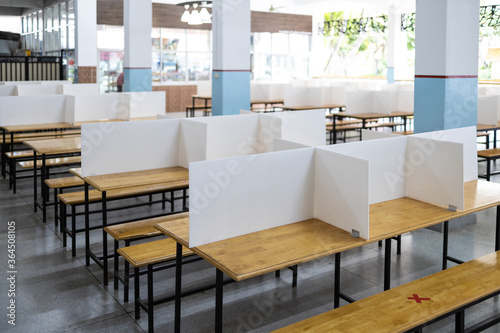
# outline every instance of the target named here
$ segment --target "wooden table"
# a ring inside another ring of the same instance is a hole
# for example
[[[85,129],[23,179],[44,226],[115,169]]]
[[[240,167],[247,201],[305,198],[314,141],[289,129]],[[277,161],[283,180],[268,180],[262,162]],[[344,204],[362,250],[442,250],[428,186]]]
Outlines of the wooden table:
[[[322,106],[301,106],[293,107],[287,106],[273,107],[273,112],[277,108],[281,109],[284,111],[296,111],[313,110],[328,109],[330,112],[334,109],[339,109],[339,111],[341,111],[346,107],[343,105],[324,105]]]
[[[25,133],[41,131],[49,131],[57,133],[59,131],[67,129],[72,129],[78,127],[69,123],[63,122],[58,123],[33,124],[29,125],[18,125],[0,126],[0,130],[2,131],[1,160],[2,170],[2,175],[5,179],[5,169],[6,165],[5,154],[7,151],[7,135],[10,135],[10,151],[13,151],[14,139],[15,135],[21,133]]]
[[[90,259],[94,260],[103,270],[104,275],[103,280],[104,285],[108,284],[108,262],[107,233],[103,230],[107,225],[107,200],[106,195],[107,191],[128,188],[151,185],[152,189],[157,189],[158,184],[172,183],[179,181],[186,181],[186,188],[189,184],[189,170],[185,168],[177,166],[178,167],[172,167],[138,171],[82,177],[80,170],[72,170],[73,174],[80,177],[84,180],[85,202],[85,242],[86,266],[90,266]],[[102,222],[103,228],[102,232],[103,252],[102,259],[90,250],[90,235],[89,228],[90,224],[89,215],[89,185],[102,192]]]
[[[43,140],[24,141],[23,143],[34,150],[33,158],[34,166],[33,164],[34,192],[34,210],[37,211],[37,207],[42,208],[43,221],[46,222],[46,211],[48,191],[46,187],[45,180],[49,174],[47,174],[46,159],[47,155],[56,156],[56,155],[81,154],[81,137],[71,137],[67,138],[63,138]],[[37,184],[37,155],[41,156],[42,163],[41,172],[41,186],[42,204],[40,207],[37,200],[38,193],[37,192],[38,187]]]
[[[404,122],[404,132],[407,128],[407,117],[413,116],[413,112],[405,112],[395,111],[388,114],[374,113],[351,114],[347,113],[334,113],[333,116],[332,130],[333,134],[333,144],[337,143],[336,142],[336,127],[335,122],[337,117],[340,121],[340,119],[345,118],[349,118],[358,119],[362,120],[362,130],[367,128],[366,124],[368,120],[390,118],[402,118]]]
[[[349,233],[317,219],[312,219],[224,240],[192,248],[195,253],[209,262],[217,268],[216,281],[216,332],[222,332],[222,322],[223,272],[237,282],[298,264],[335,254],[334,306],[339,307],[340,297],[348,301],[354,300],[340,292],[341,252],[385,239],[384,280],[384,290],[390,289],[391,247],[392,237],[438,224],[453,219],[493,207],[497,207],[495,243],[495,251],[500,250],[500,184],[481,181],[473,181],[465,184],[465,210],[453,212],[443,207],[408,198],[402,198],[376,204],[370,206],[370,240],[350,237]],[[182,246],[189,247],[189,219],[159,223],[157,228],[178,242],[177,260],[181,259]],[[176,296],[175,319],[176,331],[180,332],[180,321],[181,265],[176,265]],[[448,234],[445,227],[443,251],[443,267],[448,260],[457,260],[447,255]]]
[[[497,146],[497,130],[499,130],[500,128],[500,121],[495,125],[481,124],[477,124],[477,131],[480,132],[486,132],[493,131],[494,138],[493,139],[493,147],[496,148]]]

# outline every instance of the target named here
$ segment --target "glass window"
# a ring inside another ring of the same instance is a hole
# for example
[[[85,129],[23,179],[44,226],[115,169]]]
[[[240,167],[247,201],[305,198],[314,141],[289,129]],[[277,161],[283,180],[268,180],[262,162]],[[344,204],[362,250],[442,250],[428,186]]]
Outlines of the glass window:
[[[162,40],[162,49],[172,51],[186,51],[186,33],[184,29],[166,29],[162,28],[161,32]]]
[[[27,18],[27,32],[32,32],[32,15],[28,15]]]
[[[152,77],[153,82],[160,82],[161,80],[161,69],[162,71],[161,64],[161,53],[159,52],[153,52],[152,55]]]
[[[187,37],[187,52],[210,52],[210,35],[209,31],[201,30],[188,30]]]
[[[253,75],[255,80],[271,80],[271,56],[269,55],[264,55],[256,54],[252,56],[253,60],[253,64],[252,69]]]
[[[275,54],[288,54],[288,34],[279,33],[275,33],[273,34],[272,35],[272,53]]]
[[[52,8],[47,8],[49,9],[45,10],[46,26],[47,31],[50,32],[52,31],[53,25],[53,13]]]
[[[60,26],[59,21],[59,5],[54,5],[52,9],[53,13],[52,19],[53,17],[53,22],[52,26],[55,28],[58,28]]]
[[[60,6],[60,20],[61,26],[63,26],[67,24],[67,4],[65,3],[61,3]]]
[[[186,81],[186,74],[185,53],[181,53],[181,52],[173,54],[163,52],[162,57],[162,81]]]
[[[152,47],[153,51],[159,51],[161,48],[161,33],[160,28],[153,28],[152,31],[151,35],[152,41]]]
[[[272,58],[272,80],[277,81],[286,81],[290,78],[289,77],[287,62],[287,56],[285,55],[273,55]]]
[[[189,81],[206,80],[210,80],[211,72],[211,57],[210,53],[188,53],[188,77]]]
[[[301,34],[290,34],[289,37],[289,48],[290,54],[302,54],[310,52],[310,39],[311,39],[309,35]]]
[[[74,25],[70,25],[69,27],[68,25],[68,48],[71,49],[75,48],[75,27]]]
[[[44,30],[44,26],[43,19],[42,11],[39,11],[38,14],[38,29],[36,30],[40,31]]]
[[[309,57],[305,55],[304,56],[296,55],[292,55],[290,61],[290,71],[291,77],[289,77],[293,80],[298,79],[304,80],[302,79],[308,79],[309,77]]]
[[[271,33],[254,33],[253,38],[253,51],[257,53],[270,53],[271,51]]]

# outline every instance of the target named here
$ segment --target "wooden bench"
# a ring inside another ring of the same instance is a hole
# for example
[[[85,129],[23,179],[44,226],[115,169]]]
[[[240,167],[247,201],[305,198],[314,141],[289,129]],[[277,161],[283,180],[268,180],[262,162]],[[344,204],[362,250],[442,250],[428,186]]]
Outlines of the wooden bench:
[[[500,251],[499,251],[397,287],[299,322],[278,330],[274,332],[399,332],[416,331],[421,332],[422,328],[428,324],[454,314],[456,318],[456,332],[464,332],[465,320],[465,309],[500,293]],[[500,315],[468,328],[468,332],[478,332],[500,322]]]
[[[54,209],[55,225],[57,228],[59,222],[57,198],[58,194],[62,194],[65,189],[79,187],[84,185],[84,181],[79,177],[73,176],[68,177],[54,178],[49,179],[45,179],[45,183],[49,190],[54,190],[54,196],[53,194],[54,202]],[[60,232],[62,232],[62,222],[60,228]]]
[[[179,199],[183,199],[183,207],[187,206],[187,195],[186,190],[189,182],[184,181],[176,181],[178,182],[163,183],[157,184],[153,186],[149,185],[107,191],[107,201],[138,197],[146,195],[150,196],[150,202],[127,206],[128,208],[149,205],[155,203],[152,199],[152,194],[158,193],[162,193],[162,199],[158,202],[162,202],[162,207],[164,210],[166,201],[170,201],[172,213],[174,210],[174,200]],[[77,217],[76,207],[84,205],[85,201],[85,191],[79,191],[77,192],[70,192],[58,194],[57,198],[59,203],[61,226],[63,234],[63,246],[67,247],[67,237],[70,236],[72,243],[72,256],[76,256],[76,234],[85,231],[85,229],[76,229],[76,215]],[[97,190],[89,190],[89,203],[99,203],[102,199],[102,193]],[[68,228],[67,221],[67,206],[71,206],[71,228]],[[183,190],[183,194],[182,198],[175,198],[173,192],[177,190]],[[102,224],[89,228],[92,230],[102,228]],[[171,192],[171,197],[167,200],[165,196],[165,192]],[[125,207],[118,207],[112,209],[108,208],[108,211],[123,209]]]
[[[118,254],[119,244],[122,240],[127,248],[132,243],[130,242],[156,236],[163,235],[159,230],[153,227],[158,223],[189,217],[189,213],[181,213],[126,223],[123,223],[105,227],[104,229],[114,240],[114,288],[118,290],[118,282],[122,282],[124,286],[124,302],[128,302],[129,296],[129,280],[134,274],[130,275],[129,266],[129,262],[125,260],[125,267],[123,275],[119,270],[119,258]]]
[[[484,158],[486,162],[486,168],[487,170],[485,175],[479,175],[479,177],[486,178],[489,182],[491,175],[500,174],[500,171],[498,171],[492,172],[491,167],[491,162],[496,160],[496,159],[500,158],[500,148],[492,148],[494,149],[479,150],[477,154],[479,158]]]
[[[169,238],[130,246],[118,249],[118,253],[131,265],[134,267],[134,291],[135,313],[135,318],[140,320],[140,307],[148,314],[148,332],[154,332],[154,318],[153,305],[174,299],[174,295],[160,300],[154,300],[153,279],[153,266],[157,264],[164,264],[170,261],[173,263],[162,266],[162,269],[175,267],[176,263],[175,260],[176,258],[177,244],[173,239]],[[139,269],[146,266],[147,282],[147,300],[141,299],[140,292],[140,273]],[[182,253],[184,257],[195,254],[190,250],[182,247]],[[188,261],[184,260],[183,264],[202,259],[197,257]]]
[[[358,121],[358,122],[347,123],[352,121],[342,121],[346,123],[340,124],[339,122],[336,122],[335,131],[340,133],[340,131],[344,132],[344,137],[346,131],[360,130],[359,137],[361,141],[361,131],[363,128],[362,122]],[[365,124],[365,129],[371,129],[387,127],[393,128],[397,126],[402,126],[405,124],[401,122],[379,122],[375,121],[370,121]],[[330,143],[333,143],[333,137],[336,133],[333,133],[333,124],[327,124],[326,128],[330,135]],[[345,141],[345,136],[343,140]]]
[[[16,193],[17,181],[18,177],[17,174],[17,169],[16,165],[24,170],[28,170],[33,169],[34,163],[32,159],[30,160],[20,161],[16,163],[17,160],[23,158],[28,158],[33,157],[33,151],[23,151],[18,153],[14,152],[7,156],[9,159],[9,188],[12,188],[14,194]],[[70,156],[68,157],[64,157],[50,158],[46,159],[45,165],[50,168],[52,167],[70,165],[81,164],[81,156]],[[37,168],[41,168],[43,161],[41,160],[37,160]]]

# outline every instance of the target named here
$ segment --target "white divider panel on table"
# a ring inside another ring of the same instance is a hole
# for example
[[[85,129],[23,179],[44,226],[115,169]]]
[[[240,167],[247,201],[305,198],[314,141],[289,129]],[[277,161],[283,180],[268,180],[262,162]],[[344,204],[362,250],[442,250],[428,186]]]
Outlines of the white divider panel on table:
[[[269,99],[272,101],[284,101],[285,89],[290,84],[283,83],[271,83],[270,86]]]
[[[45,80],[43,81],[37,81],[38,83],[42,85],[61,85],[61,84],[65,85],[69,85],[73,84],[73,82],[66,80]],[[24,80],[23,82],[25,82]]]
[[[207,159],[207,142],[208,124],[203,122],[195,121],[186,119],[182,119],[181,122],[180,151],[180,166],[188,168],[190,162],[202,161]]]
[[[130,97],[130,118],[147,117],[151,116],[155,116],[166,112],[166,106],[165,91],[155,91],[153,92],[138,92],[124,93]]]
[[[359,114],[368,113],[372,112],[373,96],[373,91],[359,90],[360,91],[346,91],[346,104],[345,102],[346,109],[346,113],[353,114]]]
[[[406,137],[402,136],[398,137],[350,143],[347,144],[327,146],[322,149],[358,158],[364,159],[369,161],[370,170],[369,181],[369,203],[372,204],[404,197],[406,194],[405,165],[406,151]]]
[[[58,85],[52,85],[20,85],[16,86],[17,88],[17,95],[20,96],[31,96],[50,95],[54,95],[58,94]]]
[[[310,98],[309,97],[309,91],[307,87],[297,87],[290,85],[285,88],[284,99],[284,105],[288,107],[297,107],[308,106]]]
[[[369,161],[336,153],[321,148],[317,148],[315,156],[315,217],[319,219],[349,232],[353,229],[358,231],[361,238],[369,239]]]
[[[250,89],[250,98],[252,102],[259,101],[266,101],[270,100],[270,84],[262,83],[257,83],[251,82]]]
[[[78,84],[58,84],[58,94],[75,95],[84,95],[99,94],[99,88],[98,84],[86,84],[80,83]]]
[[[257,155],[236,157],[224,159],[191,163],[189,168],[190,180],[190,189],[189,204],[190,210],[189,233],[189,246],[195,247],[225,239],[309,219],[314,216],[314,148],[307,148]]]
[[[500,95],[500,86],[496,85],[479,85],[478,90],[478,94],[481,95]]]
[[[373,91],[372,94],[372,108],[370,112],[378,113],[383,114],[390,114],[392,110],[392,105],[396,105],[398,100],[397,97],[397,92],[387,91]]]
[[[71,118],[75,122],[89,121],[103,119],[115,119],[126,120],[130,119],[130,96],[126,94],[111,93],[109,94],[81,95],[68,95],[68,122]],[[73,108],[69,106],[73,104]],[[72,112],[74,116],[70,116]]]
[[[412,135],[412,136],[424,138],[429,138],[442,141],[446,141],[458,143],[463,143],[463,161],[464,183],[478,179],[477,150],[477,140],[476,127],[469,127],[446,130],[431,132],[416,134]]]
[[[477,123],[480,124],[492,125],[496,126],[498,123],[499,116],[500,112],[499,96],[495,95],[489,95],[487,96],[478,96],[478,100]]]
[[[86,124],[82,125],[82,177],[106,174],[179,166],[179,152],[180,122],[179,118],[170,120],[151,120],[135,122],[110,122]]]
[[[211,97],[212,95],[212,82],[210,81],[197,81],[197,95],[200,96],[207,97]]]
[[[371,140],[389,138],[396,137],[400,137],[400,135],[388,132],[383,132],[374,130],[370,130],[362,129],[361,131],[362,133],[361,138],[362,136],[362,141],[366,141]]]
[[[273,141],[273,152],[289,150],[295,149],[306,148],[310,146],[299,143],[283,139],[278,138],[274,138]]]
[[[399,90],[398,93],[398,100],[397,109],[393,109],[390,111],[410,112],[414,112],[414,91],[409,89],[404,89],[406,90]]]
[[[175,119],[184,118],[182,117],[177,117],[167,114],[169,113],[166,113],[162,114],[158,114],[156,115],[157,119]]]
[[[0,97],[0,126],[26,125],[31,124],[58,123],[66,121],[66,96],[60,95],[48,95],[46,96],[4,96]]]
[[[16,86],[12,85],[3,85],[1,86],[0,87],[0,96],[17,96],[17,91]]]
[[[254,112],[246,110],[244,110],[240,109],[239,113],[240,115],[249,114],[254,114]]]
[[[462,210],[464,209],[464,189],[463,152],[463,144],[457,143],[410,136],[407,142],[406,175],[407,191],[406,196],[418,200],[429,202],[447,207],[452,206]]]
[[[282,112],[268,114],[261,114],[260,118],[277,118],[281,120],[281,136],[276,136],[283,139],[300,143],[310,146],[321,146],[325,144],[325,121],[326,123],[325,112],[322,110],[310,110],[306,111]],[[278,125],[271,121],[270,125]]]

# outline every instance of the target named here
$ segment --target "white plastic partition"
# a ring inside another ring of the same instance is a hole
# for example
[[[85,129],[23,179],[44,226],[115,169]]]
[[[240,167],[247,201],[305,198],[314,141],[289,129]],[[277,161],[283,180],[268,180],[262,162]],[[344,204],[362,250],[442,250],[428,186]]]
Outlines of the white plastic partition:
[[[464,193],[463,148],[463,144],[459,143],[435,140],[416,137],[408,137],[407,146],[406,168],[407,196],[419,200],[430,202],[447,207],[453,207],[464,210]]]
[[[499,100],[500,96],[494,95],[489,95],[487,96],[478,96],[478,102],[477,123],[480,124],[492,125],[496,126],[498,123],[500,112],[500,102]]]
[[[104,174],[108,174],[160,168],[178,166],[180,157],[179,151],[180,119],[158,120],[131,122],[118,122],[86,124],[82,125],[82,176],[85,177]]]
[[[73,95],[82,95],[99,94],[99,88],[98,84],[86,84],[80,83],[78,84],[58,84],[58,94]]]
[[[166,106],[165,91],[156,91],[154,92],[137,92],[127,93],[124,95],[128,95],[130,99],[130,118],[149,117],[155,116],[158,114],[165,114],[166,110]]]
[[[476,127],[467,127],[465,128],[461,128],[416,134],[412,136],[424,138],[430,138],[436,140],[460,143],[463,145],[463,173],[464,183],[478,179],[477,152],[477,140]]]
[[[190,208],[189,235],[190,248],[224,239],[313,218],[314,214],[314,147],[266,154],[255,155],[250,158],[246,156],[218,160],[190,163],[190,191],[189,204]]]
[[[281,151],[297,149],[303,148],[307,148],[308,146],[303,144],[278,138],[274,138],[273,141],[273,150],[274,152]]]
[[[20,96],[31,96],[50,95],[54,95],[58,94],[58,85],[52,84],[48,85],[20,85],[16,86],[17,90],[17,95]]]
[[[65,122],[66,118],[66,96],[60,95],[49,95],[45,96],[4,96],[0,97],[0,125],[3,126],[24,125],[35,124],[54,123]]]
[[[4,85],[0,86],[0,96],[15,96],[17,95],[17,91],[16,86],[12,85]]]
[[[130,97],[126,94],[111,93],[109,94],[83,95],[68,95],[68,110],[67,121],[71,123],[104,119],[117,119],[126,120],[130,119]]]
[[[369,239],[369,162],[365,160],[352,157],[336,153],[321,149],[316,149],[315,160],[315,217],[323,221],[340,228],[349,232],[358,231],[361,238]]]
[[[207,97],[211,97],[212,95],[212,82],[210,81],[197,81],[197,95],[200,96]]]

